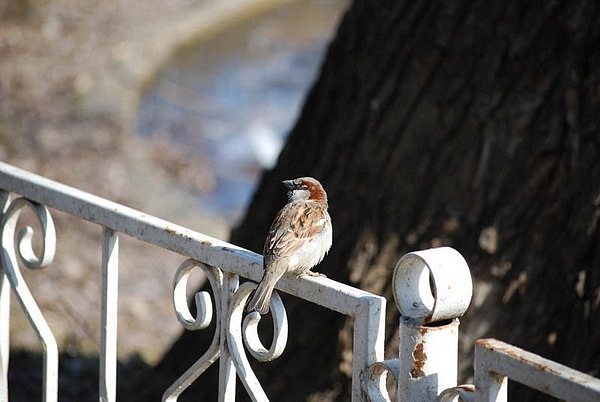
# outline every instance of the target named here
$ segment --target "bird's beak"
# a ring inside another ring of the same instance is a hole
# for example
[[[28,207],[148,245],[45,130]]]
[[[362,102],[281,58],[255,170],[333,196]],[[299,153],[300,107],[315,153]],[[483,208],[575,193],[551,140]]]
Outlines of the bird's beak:
[[[294,186],[293,180],[286,180],[282,181],[283,185],[287,188],[291,190],[295,187]]]

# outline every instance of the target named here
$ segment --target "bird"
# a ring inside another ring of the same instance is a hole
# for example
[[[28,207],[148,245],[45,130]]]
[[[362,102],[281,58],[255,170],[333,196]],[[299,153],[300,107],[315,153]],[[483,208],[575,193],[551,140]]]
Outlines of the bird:
[[[309,270],[321,262],[329,250],[332,244],[333,229],[330,216],[328,212],[328,201],[326,192],[319,181],[311,177],[302,177],[291,180],[286,180],[281,183],[288,189],[288,200],[284,207],[278,212],[269,230],[263,249],[263,263],[264,273],[260,282],[250,298],[245,308],[247,312],[255,311],[262,315],[268,313],[272,292],[277,281],[286,273],[292,273],[298,276],[305,274],[313,276],[322,276]]]

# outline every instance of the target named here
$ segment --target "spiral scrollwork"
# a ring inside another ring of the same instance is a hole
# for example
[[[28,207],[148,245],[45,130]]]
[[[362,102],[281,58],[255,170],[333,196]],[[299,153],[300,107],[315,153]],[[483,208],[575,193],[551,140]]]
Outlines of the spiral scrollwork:
[[[224,285],[224,279],[223,272],[218,268],[209,266],[189,258],[180,265],[174,278],[173,287],[173,301],[177,317],[181,324],[188,330],[201,330],[209,326],[213,317],[213,307],[217,315],[215,333],[211,344],[205,353],[184,373],[167,389],[163,395],[162,401],[176,401],[179,395],[186,389],[209,367],[220,357],[221,322],[220,315],[221,307],[221,298]],[[206,275],[215,296],[215,305],[212,304],[210,295],[204,291],[197,292],[194,297],[197,312],[195,316],[190,312],[187,301],[186,291],[190,273],[197,268],[201,269]]]
[[[270,310],[273,321],[273,341],[268,349],[264,346],[258,335],[258,325],[261,319],[261,315],[257,312],[253,312],[245,316],[242,325],[242,331],[244,344],[252,356],[259,361],[264,362],[275,360],[282,354],[287,344],[288,330],[288,325],[286,312],[282,300],[276,291],[274,291],[271,299]],[[257,286],[251,283],[248,283],[241,286],[236,293],[236,297],[229,309],[236,309],[242,311],[251,292]]]
[[[45,206],[39,204],[23,198],[17,198],[10,203],[2,219],[2,244],[13,262],[20,262],[30,269],[37,269],[46,267],[53,261],[56,247],[56,236],[53,221],[49,212]],[[11,245],[15,238],[15,233],[20,215],[24,208],[29,208],[34,214],[40,225],[42,238],[41,245],[41,249],[38,256],[34,251],[33,246],[34,229],[30,226],[22,227],[16,236],[17,251],[15,254],[14,249]]]
[[[258,324],[261,316],[255,312],[249,314],[242,320],[245,304],[251,293],[256,287],[255,283],[246,282],[239,287],[235,293],[229,306],[227,338],[231,356],[241,381],[249,394],[258,400],[268,400],[265,393],[250,365],[243,347],[244,343],[251,355],[260,361],[268,361],[276,359],[282,354],[287,342],[288,328],[286,311],[277,292],[273,292],[270,308],[273,319],[274,334],[271,346],[267,349],[260,340],[258,334]]]
[[[262,362],[274,360],[282,354],[286,346],[288,333],[287,316],[282,302],[277,292],[273,293],[270,307],[273,320],[273,341],[268,348],[264,346],[258,335],[258,326],[262,316],[255,312],[244,316],[244,309],[246,302],[252,291],[256,288],[256,284],[247,282],[238,287],[238,276],[227,274],[220,270],[191,259],[182,263],[176,273],[173,285],[173,300],[178,319],[187,330],[198,330],[206,328],[213,320],[213,310],[216,314],[216,322],[215,335],[209,349],[163,394],[163,401],[176,401],[179,395],[186,389],[212,364],[219,358],[224,359],[223,368],[231,364],[249,394],[254,400],[269,400],[249,364],[244,345],[253,357]],[[197,312],[195,316],[189,311],[186,290],[190,273],[198,267],[206,274],[213,291],[215,305],[212,304],[210,295],[202,290],[194,295]],[[224,387],[235,387],[235,381]]]
[[[444,390],[438,397],[438,402],[474,402],[475,388],[473,385],[461,385],[459,386]]]
[[[200,268],[205,274],[213,290],[216,295],[221,290],[223,283],[223,272],[216,268],[208,266],[192,259],[183,262],[178,269],[173,282],[173,301],[178,320],[186,329],[194,331],[204,329],[211,323],[213,314],[213,307],[210,295],[205,291],[198,292],[194,295],[196,310],[196,316],[194,317],[189,310],[186,293],[187,286],[190,274],[196,268]],[[215,297],[216,308],[218,312],[220,308],[220,302],[219,298]]]
[[[387,375],[391,373],[396,384],[398,384],[399,368],[399,359],[392,359],[374,363],[368,368],[367,383],[367,391],[371,400],[384,401],[388,402],[396,398],[390,398],[386,389],[386,383]]]
[[[19,263],[30,269],[39,269],[48,266],[53,260],[56,247],[56,234],[52,218],[47,207],[23,198],[17,198],[9,203],[2,216],[0,227],[1,232],[0,236],[1,248],[0,256],[3,270],[23,310],[43,347],[44,355],[44,401],[56,401],[58,392],[58,350],[55,338],[24,280],[19,268]],[[16,234],[20,214],[26,208],[30,209],[38,221],[41,228],[41,249],[37,254],[33,248],[34,229],[28,226],[23,228]]]

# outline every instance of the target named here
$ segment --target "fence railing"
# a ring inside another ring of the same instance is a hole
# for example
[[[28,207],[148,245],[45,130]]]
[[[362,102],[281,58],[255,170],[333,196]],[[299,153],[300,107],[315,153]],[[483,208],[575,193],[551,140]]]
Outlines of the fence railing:
[[[237,376],[253,401],[269,400],[249,363],[248,355],[261,362],[276,359],[284,352],[288,335],[286,310],[276,291],[272,299],[273,339],[270,346],[263,345],[257,333],[260,314],[243,312],[246,300],[262,276],[262,257],[244,249],[0,162],[0,202],[2,206],[0,263],[0,402],[9,400],[8,373],[10,342],[10,288],[14,293],[44,349],[43,401],[58,400],[58,347],[52,332],[23,279],[20,268],[37,269],[49,265],[54,257],[56,234],[49,208],[53,208],[103,227],[102,254],[102,295],[99,400],[116,401],[117,322],[119,235],[123,234],[180,254],[183,260],[173,280],[173,303],[178,320],[187,330],[203,330],[214,320],[217,326],[212,342],[204,354],[165,391],[162,401],[173,401],[212,364],[219,364],[219,401],[235,401]],[[458,336],[458,319],[467,309],[473,293],[469,268],[461,255],[451,248],[439,248],[410,253],[399,259],[394,272],[394,298],[402,316],[400,323],[400,348],[397,359],[383,360],[386,299],[382,297],[321,277],[305,277],[283,276],[276,289],[354,318],[352,401],[432,401],[436,400],[505,401],[507,377],[554,396],[568,400],[581,401],[600,400],[600,380],[575,371],[495,340],[479,340],[476,346],[475,363],[475,385],[457,386]],[[195,268],[205,273],[213,293],[200,292],[195,295],[196,316],[189,312],[185,286],[191,273]],[[25,209],[31,210],[39,222],[41,247],[32,247],[33,228],[25,227],[18,230],[20,213]],[[390,373],[398,385],[395,395],[390,396],[386,388],[386,377]],[[250,280],[240,284],[240,278]]]

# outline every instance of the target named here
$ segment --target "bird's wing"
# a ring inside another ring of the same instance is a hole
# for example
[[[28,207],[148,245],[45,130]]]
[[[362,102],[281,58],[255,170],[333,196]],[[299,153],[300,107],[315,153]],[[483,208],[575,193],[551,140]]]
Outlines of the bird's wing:
[[[291,255],[301,247],[320,233],[323,229],[327,221],[327,214],[325,209],[320,204],[303,202],[301,207],[299,203],[291,203],[286,205],[277,215],[271,226],[270,231],[265,243],[263,253],[266,263],[271,260],[277,259]]]

